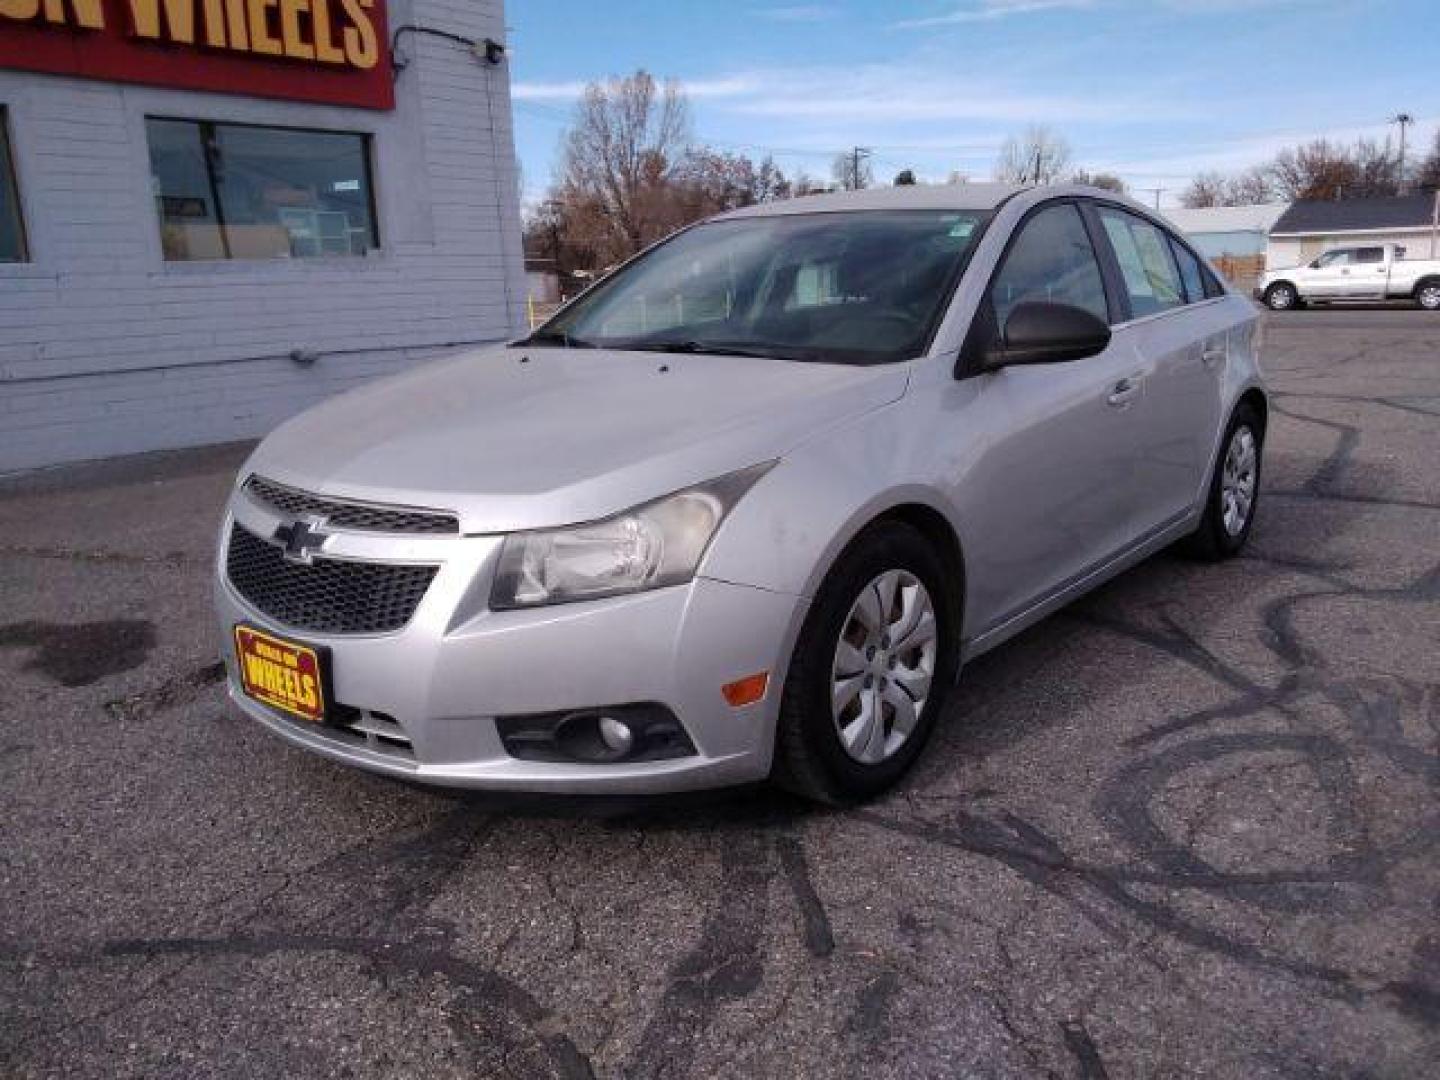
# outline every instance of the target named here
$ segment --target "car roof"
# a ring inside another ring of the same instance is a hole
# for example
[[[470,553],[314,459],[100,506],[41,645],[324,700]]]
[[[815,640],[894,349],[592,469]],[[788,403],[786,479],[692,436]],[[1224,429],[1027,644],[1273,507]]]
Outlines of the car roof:
[[[1013,197],[1023,195],[1026,206],[1057,197],[1084,197],[1123,205],[1148,217],[1157,218],[1156,213],[1129,196],[1091,186],[1066,183],[1043,185],[1018,185],[991,183],[908,185],[809,195],[752,205],[716,215],[710,221],[831,212],[889,210],[960,210],[993,211]]]
[[[1026,186],[987,183],[944,185],[906,185],[895,187],[881,187],[803,196],[748,206],[718,215],[712,220],[825,212],[898,209],[941,210],[991,210],[1015,194],[1027,190]]]

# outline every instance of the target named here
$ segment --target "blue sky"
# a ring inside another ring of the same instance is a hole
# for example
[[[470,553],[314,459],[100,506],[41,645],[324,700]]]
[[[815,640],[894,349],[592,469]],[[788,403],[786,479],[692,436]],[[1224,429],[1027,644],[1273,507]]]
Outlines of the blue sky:
[[[517,143],[527,201],[540,197],[549,181],[561,135],[583,83],[643,67],[658,77],[676,77],[689,92],[696,140],[758,157],[771,152],[784,171],[827,178],[834,152],[855,144],[873,147],[877,181],[909,166],[923,179],[942,179],[953,169],[984,179],[1005,136],[1033,123],[1046,123],[1069,140],[1077,166],[1118,172],[1135,188],[1163,187],[1162,204],[1172,204],[1190,175],[1201,169],[1236,170],[1304,138],[1394,134],[1386,119],[1402,111],[1416,116],[1409,145],[1428,149],[1440,118],[1440,0],[913,0],[794,3],[680,0],[508,0],[507,9]]]

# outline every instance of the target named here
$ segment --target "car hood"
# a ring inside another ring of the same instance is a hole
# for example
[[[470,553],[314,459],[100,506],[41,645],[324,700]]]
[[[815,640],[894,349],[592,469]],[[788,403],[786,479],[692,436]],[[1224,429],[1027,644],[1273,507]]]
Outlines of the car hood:
[[[908,364],[863,367],[740,357],[679,355],[582,349],[496,347],[469,352],[335,397],[287,421],[260,444],[243,469],[305,490],[366,501],[448,509],[459,514],[463,533],[507,532],[593,520],[713,477],[779,457],[811,434],[896,400],[905,392]]]

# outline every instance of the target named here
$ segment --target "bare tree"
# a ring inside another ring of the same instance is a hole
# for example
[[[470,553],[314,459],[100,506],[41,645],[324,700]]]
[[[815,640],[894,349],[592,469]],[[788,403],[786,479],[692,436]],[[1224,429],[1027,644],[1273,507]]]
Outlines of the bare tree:
[[[971,183],[971,178],[968,173],[960,170],[951,170],[947,176],[945,183],[952,186],[964,185]]]
[[[1358,139],[1351,150],[1350,157],[1355,166],[1359,187],[1355,197],[1391,196],[1400,194],[1404,185],[1402,167],[1398,154],[1393,152],[1388,136],[1383,142],[1364,138]]]
[[[869,162],[870,151],[861,147],[856,147],[851,150],[836,155],[832,163],[832,175],[837,186],[843,190],[859,190],[869,187],[873,181],[873,171]]]
[[[719,152],[706,148],[697,148],[689,152],[676,171],[674,197],[685,207],[687,221],[726,210],[789,197],[792,186],[770,157],[758,163],[743,155]]]
[[[822,193],[828,190],[824,184],[817,180],[802,169],[795,177],[792,184],[792,195],[801,196]]]
[[[1227,205],[1241,206],[1263,204],[1271,201],[1274,197],[1274,185],[1270,170],[1264,166],[1255,166],[1228,179],[1225,191],[1225,198]]]
[[[670,79],[662,87],[643,69],[629,76],[590,84],[576,108],[574,124],[562,142],[560,193],[570,207],[570,227],[588,234],[585,239],[603,262],[612,262],[636,252],[675,227],[673,207],[662,195],[685,155],[689,140],[688,105],[677,83]]]
[[[1200,173],[1193,177],[1189,185],[1180,196],[1181,206],[1192,209],[1216,207],[1224,204],[1226,189],[1226,178],[1218,172],[1209,171]]]
[[[1349,147],[1318,138],[1297,148],[1282,150],[1274,160],[1270,170],[1277,190],[1284,199],[1336,199],[1396,195],[1400,188],[1399,162],[1387,145],[1364,139]]]
[[[1092,173],[1083,169],[1077,169],[1071,178],[1073,183],[1089,186],[1122,194],[1126,193],[1127,187],[1123,180],[1113,173],[1101,172]]]
[[[1066,171],[1071,159],[1070,148],[1065,139],[1048,127],[1041,125],[1032,125],[1020,136],[1011,136],[1003,143],[995,168],[995,177],[998,182],[1014,184],[1046,184],[1056,182]]]
[[[1253,205],[1270,201],[1275,193],[1270,166],[1257,166],[1241,173],[1228,177],[1220,173],[1211,171],[1197,174],[1181,196],[1181,204],[1188,208]]]
[[[1432,191],[1440,189],[1440,130],[1437,130],[1432,150],[1428,155],[1419,165],[1414,174],[1413,182],[1416,189],[1424,191]]]

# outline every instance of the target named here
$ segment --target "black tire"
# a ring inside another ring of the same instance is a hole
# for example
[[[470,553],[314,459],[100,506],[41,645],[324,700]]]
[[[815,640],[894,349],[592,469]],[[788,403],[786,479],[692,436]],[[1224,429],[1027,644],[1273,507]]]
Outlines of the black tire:
[[[1275,311],[1292,310],[1301,306],[1301,302],[1298,292],[1292,284],[1283,281],[1274,283],[1267,288],[1263,295],[1264,302],[1268,308]]]
[[[952,580],[940,556],[919,531],[902,522],[882,521],[867,528],[849,545],[825,579],[805,620],[785,681],[778,724],[772,780],[792,792],[830,805],[846,805],[874,797],[896,783],[918,758],[933,729],[956,676],[960,583]],[[852,605],[873,580],[890,570],[905,570],[919,580],[931,598],[935,612],[937,646],[933,678],[912,734],[890,757],[872,764],[855,760],[843,747],[832,713],[831,695],[835,652]]]
[[[1221,561],[1232,558],[1242,550],[1249,537],[1259,506],[1265,432],[1259,413],[1249,403],[1242,403],[1235,410],[1226,429],[1207,490],[1205,511],[1198,527],[1185,541],[1184,547],[1191,556],[1204,561]],[[1237,533],[1226,527],[1222,486],[1228,452],[1241,429],[1249,430],[1253,439],[1255,451],[1253,493],[1248,511]]]
[[[1415,291],[1415,299],[1418,306],[1425,310],[1440,311],[1440,281],[1428,280],[1419,284]]]

